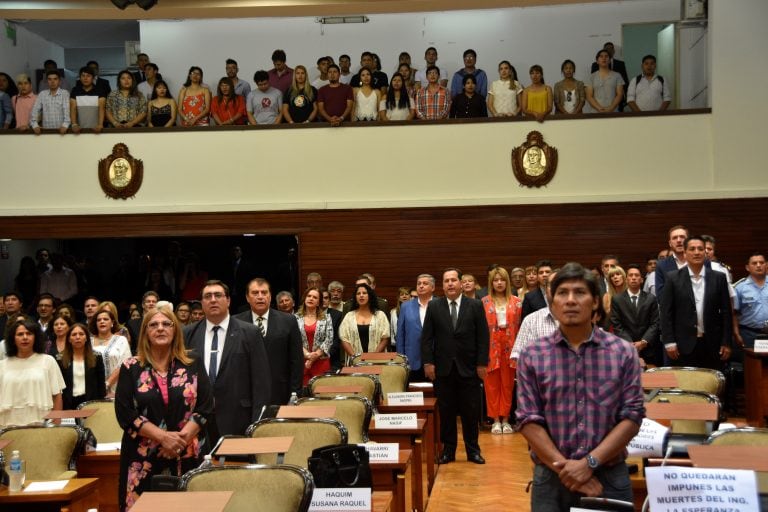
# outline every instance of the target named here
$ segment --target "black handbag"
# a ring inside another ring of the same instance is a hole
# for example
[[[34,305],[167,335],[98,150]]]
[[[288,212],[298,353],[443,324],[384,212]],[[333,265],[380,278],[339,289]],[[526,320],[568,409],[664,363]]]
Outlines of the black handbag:
[[[367,488],[372,487],[372,481],[368,451],[363,447],[352,444],[330,445],[314,449],[308,460],[308,468],[313,477],[316,488],[341,488],[348,487]]]

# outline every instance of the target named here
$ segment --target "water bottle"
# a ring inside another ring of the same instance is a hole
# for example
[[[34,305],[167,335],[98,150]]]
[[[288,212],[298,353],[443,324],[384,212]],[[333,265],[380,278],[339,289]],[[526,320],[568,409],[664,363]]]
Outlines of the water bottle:
[[[298,404],[298,397],[296,392],[292,392],[291,396],[289,400],[289,405],[290,405],[294,406]]]
[[[19,450],[14,450],[10,461],[9,470],[9,490],[15,492],[21,491],[25,480],[25,473],[24,462],[20,457]]]

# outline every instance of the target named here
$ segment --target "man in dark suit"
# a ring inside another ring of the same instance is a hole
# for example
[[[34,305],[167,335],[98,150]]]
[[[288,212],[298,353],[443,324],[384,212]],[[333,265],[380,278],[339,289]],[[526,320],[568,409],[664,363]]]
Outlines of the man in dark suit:
[[[214,444],[221,435],[243,435],[248,426],[258,418],[264,405],[270,404],[271,382],[269,363],[261,334],[255,326],[230,317],[229,312],[230,299],[228,287],[221,281],[213,280],[206,282],[202,292],[202,303],[206,318],[184,329],[186,346],[195,352],[197,357],[202,357],[213,387],[215,418],[208,422],[209,437]]]
[[[141,305],[141,315],[139,318],[130,320],[125,324],[131,338],[130,341],[131,351],[135,356],[137,347],[143,315],[148,311],[155,308],[160,299],[159,294],[151,289],[143,294]]]
[[[146,80],[146,76],[144,71],[144,67],[151,61],[146,53],[139,53],[137,56],[137,61],[136,65],[138,70],[132,73],[134,77],[135,85],[137,85],[142,82]]]
[[[242,248],[239,246],[233,246],[231,250],[231,259],[229,265],[223,270],[224,281],[228,286],[233,296],[232,301],[232,312],[239,312],[246,304],[245,299],[247,292],[247,284],[255,277],[256,272],[250,261],[244,257]]]
[[[522,308],[521,321],[529,314],[548,306],[545,296],[544,290],[547,286],[549,281],[549,277],[552,272],[552,262],[549,260],[541,260],[536,263],[538,283],[538,288],[525,294],[523,301]]]
[[[263,336],[271,373],[271,405],[287,404],[292,392],[300,393],[302,385],[304,359],[303,361],[302,339],[295,316],[270,308],[271,300],[271,292],[270,285],[265,279],[257,278],[250,281],[247,286],[246,300],[250,306],[250,310],[237,314],[234,318],[256,326]]]
[[[684,242],[688,236],[688,231],[686,227],[681,225],[677,225],[670,228],[668,232],[668,242],[670,250],[672,254],[666,258],[658,260],[655,272],[655,295],[659,300],[663,295],[663,290],[668,273],[679,269],[685,267],[686,263],[686,257],[684,247]]]
[[[454,461],[457,444],[456,415],[461,416],[463,436],[468,461],[478,464],[485,464],[478,442],[481,399],[481,382],[485,377],[489,356],[489,331],[481,301],[462,296],[461,282],[462,272],[454,267],[443,272],[443,289],[446,297],[430,301],[427,307],[421,336],[423,369],[427,378],[434,381],[440,416],[440,436],[444,447],[439,459],[440,465]]]
[[[643,279],[639,266],[631,263],[627,268],[627,291],[613,297],[611,301],[610,321],[615,335],[633,344],[646,363],[658,366],[662,364],[661,351],[659,341],[659,323],[658,304],[655,297],[642,290]]]
[[[720,369],[730,355],[732,342],[732,322],[731,303],[725,274],[705,267],[705,251],[704,242],[700,236],[690,236],[683,242],[687,266],[667,274],[667,281],[664,287],[660,303],[661,338],[672,364],[676,366],[690,366],[714,369]]]

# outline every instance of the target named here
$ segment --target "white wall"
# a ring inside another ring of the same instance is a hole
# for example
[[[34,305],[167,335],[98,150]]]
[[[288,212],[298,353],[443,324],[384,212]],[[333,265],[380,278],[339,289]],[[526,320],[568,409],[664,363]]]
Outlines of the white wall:
[[[7,73],[13,77],[21,73],[26,73],[34,80],[34,70],[43,67],[43,62],[48,59],[54,59],[62,68],[64,65],[64,52],[63,48],[32,33],[25,29],[22,24],[15,24],[17,36],[15,47],[12,41],[5,36],[5,20],[1,20],[0,30],[0,70]]]
[[[560,65],[568,57],[577,63],[577,75],[584,79],[597,51],[607,41],[613,41],[621,55],[621,24],[629,23],[678,20],[680,12],[680,0],[636,0],[631,2],[614,2],[489,10],[377,15],[370,15],[370,23],[320,26],[311,18],[285,18],[149,21],[140,21],[142,48],[161,69],[164,78],[171,80],[175,92],[185,79],[190,65],[203,67],[206,82],[213,85],[224,73],[224,60],[230,56],[239,62],[240,77],[251,81],[255,70],[272,68],[270,57],[275,47],[287,51],[289,65],[303,64],[312,70],[319,56],[349,54],[355,67],[361,52],[367,50],[377,53],[382,60],[383,71],[390,75],[395,67],[400,51],[410,51],[414,67],[422,69],[424,50],[434,45],[439,51],[438,65],[452,73],[463,66],[461,53],[470,47],[478,52],[478,67],[485,69],[491,79],[497,78],[497,65],[500,60],[511,60],[524,84],[529,82],[527,69],[534,64],[542,64],[548,84],[560,80]]]

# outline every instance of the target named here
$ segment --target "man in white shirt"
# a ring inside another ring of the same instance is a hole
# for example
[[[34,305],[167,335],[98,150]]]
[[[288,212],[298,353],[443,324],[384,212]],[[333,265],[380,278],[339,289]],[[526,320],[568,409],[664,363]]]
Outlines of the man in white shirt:
[[[629,82],[627,90],[627,104],[631,110],[636,112],[643,111],[663,111],[668,109],[672,99],[668,85],[661,76],[656,75],[656,58],[652,55],[646,55],[642,61],[642,67],[643,73]]]

